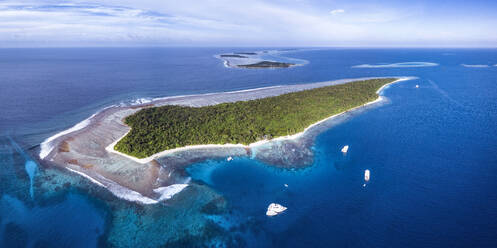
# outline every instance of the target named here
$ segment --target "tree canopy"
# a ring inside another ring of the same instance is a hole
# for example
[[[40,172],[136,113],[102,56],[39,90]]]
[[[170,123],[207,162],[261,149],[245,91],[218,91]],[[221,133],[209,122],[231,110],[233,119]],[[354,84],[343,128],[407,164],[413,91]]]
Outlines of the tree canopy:
[[[357,81],[344,84],[323,87],[254,100],[234,102],[201,107],[192,107],[172,105],[142,109],[136,113],[125,118],[125,123],[131,127],[131,131],[115,145],[115,149],[119,151],[139,158],[143,158],[162,151],[190,145],[239,143],[244,144],[249,144],[260,140],[295,134],[302,131],[310,125],[328,117],[361,105],[374,100],[378,97],[376,91],[384,85],[393,82],[396,78],[386,78]]]

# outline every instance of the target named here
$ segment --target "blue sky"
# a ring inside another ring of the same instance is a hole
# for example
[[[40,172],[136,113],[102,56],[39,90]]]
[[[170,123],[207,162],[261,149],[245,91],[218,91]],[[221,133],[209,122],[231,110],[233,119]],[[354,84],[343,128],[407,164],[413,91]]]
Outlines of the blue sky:
[[[385,47],[497,47],[497,1],[443,1],[439,0],[425,1],[373,1],[369,0],[349,1],[279,0],[268,1],[256,0],[247,1],[227,0],[179,0],[175,1],[163,0],[120,0],[80,1],[76,0],[62,1],[14,1],[0,1],[0,47],[115,46],[350,46]]]

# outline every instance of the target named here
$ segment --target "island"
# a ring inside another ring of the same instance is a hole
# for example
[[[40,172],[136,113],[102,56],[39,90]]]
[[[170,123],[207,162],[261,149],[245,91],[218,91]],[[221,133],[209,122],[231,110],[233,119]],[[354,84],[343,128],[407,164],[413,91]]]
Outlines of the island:
[[[133,103],[113,105],[105,108],[70,128],[48,138],[40,144],[40,163],[44,166],[53,166],[75,173],[108,190],[120,198],[144,204],[153,204],[170,199],[176,194],[189,189],[191,184],[186,168],[191,164],[208,159],[230,161],[234,158],[248,157],[279,168],[301,168],[312,165],[314,156],[312,148],[315,138],[320,133],[368,106],[374,106],[383,102],[384,97],[377,95],[387,86],[413,77],[391,78],[360,78],[287,85],[281,85],[227,92],[165,97],[147,101],[133,101]]]
[[[367,103],[374,100],[378,97],[376,93],[381,87],[396,80],[391,78],[358,81],[345,84],[328,86],[259,99],[220,104],[201,107],[195,107],[171,105],[143,109],[136,113],[125,118],[125,122],[132,130],[123,138],[117,144],[114,148],[118,151],[139,158],[144,158],[165,150],[194,145],[213,144],[242,144],[246,145],[262,140],[291,135],[301,132],[310,125],[328,117]]]
[[[218,56],[221,56],[219,57],[228,58],[249,58],[246,56],[244,56],[236,54],[223,54]]]
[[[300,59],[283,56],[283,54],[297,50],[290,50],[284,49],[282,50],[276,50],[266,51],[268,50],[253,52],[240,52],[226,53],[215,55],[214,57],[223,61],[223,65],[227,68],[256,69],[263,69],[288,68],[296,66],[302,66],[310,63],[306,60]]]
[[[255,52],[237,52],[235,54],[251,55],[257,55],[257,53]]]
[[[262,61],[260,62],[259,62],[251,64],[247,64],[237,65],[238,67],[243,68],[286,68],[296,65],[292,63],[279,62],[269,61]]]

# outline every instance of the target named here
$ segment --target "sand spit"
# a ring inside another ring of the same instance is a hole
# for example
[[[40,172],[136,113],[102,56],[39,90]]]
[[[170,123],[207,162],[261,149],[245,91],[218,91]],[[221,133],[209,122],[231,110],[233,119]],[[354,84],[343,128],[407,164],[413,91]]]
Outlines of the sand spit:
[[[235,144],[195,146],[175,149],[162,152],[145,159],[139,159],[119,153],[113,150],[113,145],[131,129],[123,123],[123,118],[136,112],[143,108],[173,104],[197,107],[244,100],[249,100],[279,95],[286,93],[374,78],[354,78],[314,83],[268,87],[249,90],[161,98],[135,105],[123,106],[112,106],[104,109],[85,120],[83,124],[76,124],[75,128],[61,132],[49,138],[41,144],[40,159],[62,168],[67,168],[110,190],[114,195],[127,200],[148,204],[155,203],[168,199],[185,188],[188,178],[183,169],[190,164],[210,158],[220,158],[245,156],[255,158],[267,163],[285,167],[297,167],[311,164],[313,155],[311,148],[314,139],[317,134],[363,109],[364,106],[328,118],[312,125],[303,132],[295,135],[257,142],[248,146]],[[381,96],[376,100],[365,105],[370,106],[384,102],[385,98]],[[412,77],[398,77],[396,82],[413,79]],[[389,86],[385,85],[379,92]]]

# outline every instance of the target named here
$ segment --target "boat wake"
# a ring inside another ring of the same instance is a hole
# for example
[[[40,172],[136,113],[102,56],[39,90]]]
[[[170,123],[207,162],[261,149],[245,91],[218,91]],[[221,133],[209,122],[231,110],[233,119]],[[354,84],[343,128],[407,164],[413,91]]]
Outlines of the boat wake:
[[[434,89],[440,93],[440,94],[453,103],[462,108],[465,108],[464,105],[463,105],[451,97],[443,90],[439,88],[437,84],[433,81],[432,80],[428,80],[428,82],[432,85]]]

